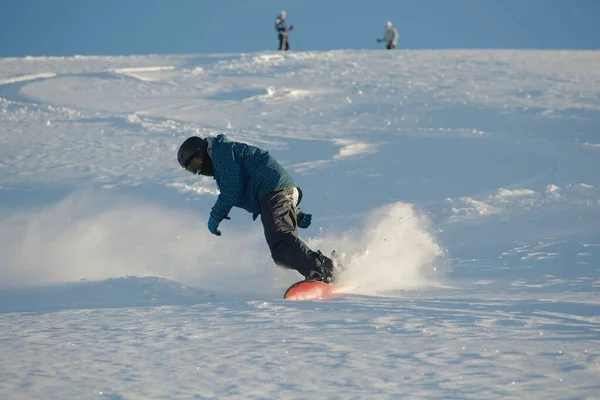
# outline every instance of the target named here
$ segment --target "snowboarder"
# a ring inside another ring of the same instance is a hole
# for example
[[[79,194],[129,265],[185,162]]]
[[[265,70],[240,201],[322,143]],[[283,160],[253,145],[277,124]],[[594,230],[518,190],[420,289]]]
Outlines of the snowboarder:
[[[387,21],[385,28],[384,37],[377,39],[378,43],[382,42],[386,42],[386,48],[389,50],[394,49],[397,45],[398,37],[398,33],[397,29],[392,26],[392,21]]]
[[[179,164],[190,173],[214,177],[220,190],[218,198],[211,211],[208,222],[208,230],[216,236],[220,236],[219,224],[225,219],[229,219],[228,215],[233,206],[239,207],[253,214],[254,221],[260,214],[266,240],[275,263],[283,267],[296,270],[308,280],[315,280],[329,283],[333,282],[333,261],[318,251],[313,251],[298,237],[297,228],[307,228],[311,223],[312,216],[299,210],[298,205],[302,198],[302,192],[289,174],[266,150],[240,142],[230,141],[224,134],[213,137],[201,138],[194,135],[185,140],[180,147],[177,155]]]
[[[287,51],[290,49],[289,42],[289,36],[288,38],[289,31],[293,30],[294,26],[292,25],[288,28],[286,24],[286,12],[282,10],[275,20],[275,28],[278,33],[279,45],[279,51]]]

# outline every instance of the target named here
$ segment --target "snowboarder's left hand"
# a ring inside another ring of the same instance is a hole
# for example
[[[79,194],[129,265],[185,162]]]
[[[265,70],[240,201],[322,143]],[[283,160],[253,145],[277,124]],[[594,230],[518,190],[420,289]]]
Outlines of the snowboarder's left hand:
[[[312,216],[311,214],[307,214],[301,211],[299,211],[297,215],[298,219],[298,227],[302,228],[304,229],[309,227],[311,223]]]
[[[293,30],[294,26],[295,25],[291,25],[288,30],[289,31]]]

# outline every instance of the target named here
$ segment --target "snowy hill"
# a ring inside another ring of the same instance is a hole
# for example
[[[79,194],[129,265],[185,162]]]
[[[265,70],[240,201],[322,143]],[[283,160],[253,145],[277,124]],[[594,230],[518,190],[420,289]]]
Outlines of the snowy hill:
[[[2,336],[0,369],[2,398],[157,398],[161,397],[244,398],[507,398],[589,398],[600,390],[595,380],[600,360],[600,306],[598,302],[600,242],[600,52],[508,51],[352,51],[146,56],[0,58],[0,301]],[[313,225],[302,233],[314,248],[345,252],[347,269],[340,279],[355,286],[355,296],[330,302],[284,302],[280,295],[299,275],[273,266],[260,227],[242,210],[234,210],[218,238],[206,231],[206,220],[218,189],[213,180],[189,175],[177,165],[175,150],[187,136],[223,134],[267,149],[287,167],[304,191],[303,209],[313,214]],[[85,363],[89,376],[76,363]]]

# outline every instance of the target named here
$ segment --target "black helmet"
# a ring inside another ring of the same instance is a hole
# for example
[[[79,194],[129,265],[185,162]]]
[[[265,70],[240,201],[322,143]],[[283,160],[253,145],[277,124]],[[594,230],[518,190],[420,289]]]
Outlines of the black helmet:
[[[196,136],[192,136],[185,140],[180,146],[177,154],[177,158],[179,163],[183,168],[187,169],[191,161],[201,150],[205,151],[208,145],[206,140]]]

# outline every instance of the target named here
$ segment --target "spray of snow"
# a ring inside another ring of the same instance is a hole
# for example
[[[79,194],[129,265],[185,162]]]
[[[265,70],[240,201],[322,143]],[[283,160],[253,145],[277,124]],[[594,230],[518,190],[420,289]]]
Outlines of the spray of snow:
[[[348,286],[352,292],[371,294],[413,288],[431,284],[436,268],[436,261],[443,253],[429,229],[429,221],[426,215],[419,214],[412,205],[404,203],[393,203],[380,208],[369,214],[362,230],[346,232],[342,237],[334,238],[326,237],[311,241],[311,245],[319,246],[325,249],[344,249],[340,260],[345,267],[339,276],[338,283]]]
[[[242,292],[248,289],[253,293],[273,290],[273,267],[258,225],[249,232],[236,234],[234,230],[222,227],[224,237],[217,237],[207,232],[205,215],[186,211],[177,210],[135,199],[85,191],[72,194],[59,203],[40,210],[29,211],[0,220],[0,288],[43,285],[84,280],[96,280],[127,276],[156,276],[170,279],[213,292]],[[243,254],[231,251],[232,242],[244,249]]]
[[[281,295],[280,290],[301,277],[297,272],[274,267],[265,243],[260,224],[253,224],[249,234],[225,223],[222,229],[224,237],[214,237],[205,227],[205,215],[173,209],[132,198],[104,194],[97,191],[82,191],[72,194],[58,203],[40,210],[23,212],[0,220],[0,287],[5,288],[102,279],[127,276],[158,276],[217,293],[236,293]],[[441,251],[428,230],[428,220],[407,204],[397,203],[386,206],[371,213],[363,230],[347,232],[340,237],[323,237],[308,243],[314,248],[343,250],[345,270],[340,276],[340,283],[354,286],[359,293],[373,293],[417,287],[428,283],[427,277]],[[230,251],[233,242],[243,253]]]

